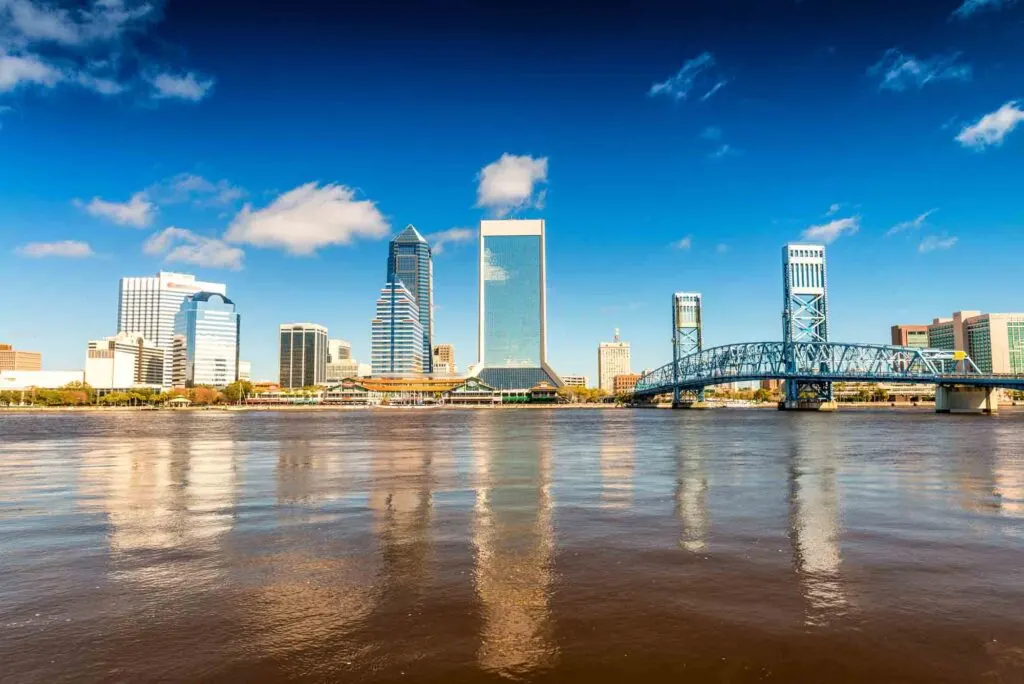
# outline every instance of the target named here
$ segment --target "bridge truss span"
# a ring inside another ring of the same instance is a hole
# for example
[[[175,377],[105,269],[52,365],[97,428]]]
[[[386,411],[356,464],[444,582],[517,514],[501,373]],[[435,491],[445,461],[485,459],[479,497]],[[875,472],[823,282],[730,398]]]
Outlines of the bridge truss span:
[[[870,344],[822,342],[749,342],[710,348],[690,354],[642,376],[635,388],[635,396],[642,398],[725,383],[766,379],[780,379],[806,384],[838,382],[879,382],[963,385],[1024,389],[1024,375],[1016,376],[983,374],[970,358],[960,352]]]

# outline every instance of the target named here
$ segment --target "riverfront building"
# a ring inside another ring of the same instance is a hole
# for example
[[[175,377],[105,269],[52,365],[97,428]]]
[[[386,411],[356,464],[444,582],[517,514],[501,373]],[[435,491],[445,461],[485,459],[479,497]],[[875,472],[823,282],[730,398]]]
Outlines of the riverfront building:
[[[526,390],[543,383],[561,387],[561,381],[547,363],[546,328],[546,289],[545,224],[544,220],[482,220],[480,226],[479,276],[479,316],[478,361],[472,373],[489,386],[499,390]]]
[[[562,375],[561,378],[565,387],[587,388],[589,385],[589,377],[582,375]]]
[[[288,389],[314,386],[325,382],[327,378],[328,348],[328,331],[326,327],[311,323],[292,323],[279,325],[279,385]]]
[[[423,327],[420,311],[414,296],[401,280],[393,279],[381,289],[376,305],[376,317],[372,320],[371,353],[372,371],[374,375],[390,374],[413,375],[424,373]]]
[[[457,368],[455,362],[455,356],[454,345],[450,344],[438,344],[433,347],[433,362],[435,367],[434,372],[438,372],[457,373]],[[445,364],[447,369],[443,371],[437,368],[438,364]]]
[[[84,372],[80,370],[2,370],[0,374],[0,391],[5,390],[56,389],[62,388],[71,383],[79,383],[84,382]]]
[[[896,346],[910,347],[915,348],[929,348],[928,333],[928,325],[895,325],[891,327],[891,343]]]
[[[41,370],[41,353],[16,350],[9,344],[0,344],[0,371],[37,371]]]
[[[240,360],[238,363],[238,381],[247,381],[251,382],[252,378],[251,369],[251,361]]]
[[[409,225],[390,242],[387,269],[387,282],[400,281],[410,292],[418,308],[419,321],[422,331],[421,366],[424,373],[432,373],[433,359],[433,283],[431,250],[427,242],[414,226]]]
[[[96,389],[127,389],[137,386],[151,386],[160,387],[163,381],[164,371],[165,351],[140,335],[132,333],[119,333],[115,336],[88,342],[85,369],[85,382]]]
[[[175,318],[172,342],[172,387],[192,387],[204,385],[224,387],[238,380],[239,343],[240,337],[240,317],[233,302],[222,294],[210,292],[200,292],[184,300]]]
[[[623,393],[632,394],[637,383],[642,376],[640,374],[628,373],[616,375],[613,379],[613,390],[614,394],[619,394]]]
[[[598,373],[600,389],[610,393],[615,392],[615,376],[631,374],[631,353],[629,343],[620,341],[619,330],[615,329],[613,342],[604,342],[599,344],[598,353]]]
[[[163,385],[167,389],[172,385],[173,362],[173,350],[172,339],[174,334],[175,320],[183,302],[193,295],[203,292],[226,296],[226,284],[197,281],[194,275],[161,271],[155,277],[126,277],[120,279],[117,332],[137,333],[163,350],[165,354]]]
[[[936,318],[928,328],[929,347],[946,350],[965,351],[983,373],[1024,373],[1024,313],[994,313],[986,314],[976,311],[958,311],[949,318]]]

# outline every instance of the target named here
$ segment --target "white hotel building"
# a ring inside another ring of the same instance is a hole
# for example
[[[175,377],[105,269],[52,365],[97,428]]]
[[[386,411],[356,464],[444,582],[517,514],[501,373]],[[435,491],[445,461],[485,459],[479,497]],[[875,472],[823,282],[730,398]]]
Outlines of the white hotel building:
[[[166,388],[172,387],[173,341],[175,318],[184,300],[198,292],[209,292],[226,296],[226,284],[197,281],[194,275],[160,271],[155,277],[128,277],[120,279],[118,314],[118,332],[141,334],[146,339],[164,351],[164,360],[162,386]]]

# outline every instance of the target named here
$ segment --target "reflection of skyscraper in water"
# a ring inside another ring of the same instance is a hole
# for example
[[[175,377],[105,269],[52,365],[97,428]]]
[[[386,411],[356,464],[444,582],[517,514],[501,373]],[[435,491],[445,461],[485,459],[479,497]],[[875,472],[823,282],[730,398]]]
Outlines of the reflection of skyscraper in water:
[[[430,526],[432,506],[431,456],[426,443],[414,435],[405,437],[399,432],[388,440],[388,452],[373,455],[370,506],[374,515],[374,525],[380,551],[384,588],[390,592],[403,589],[417,591],[424,589],[428,567],[430,548]]]
[[[623,413],[616,411],[600,411],[601,423],[600,469],[602,481],[600,504],[602,508],[617,509],[628,509],[632,502],[633,489],[635,439],[635,427],[632,415],[627,415],[623,420]]]
[[[811,435],[798,435],[792,447],[790,470],[790,530],[797,571],[807,605],[805,623],[812,626],[825,626],[831,619],[844,615],[847,610],[847,602],[841,576],[841,558],[840,547],[841,523],[834,448],[823,439],[824,433],[815,433],[813,441],[807,446],[800,444],[799,439],[811,440]]]
[[[552,582],[553,532],[553,504],[550,487],[551,465],[547,446],[553,438],[551,434],[522,434],[513,423],[493,414],[480,412],[476,416],[474,451],[477,495],[473,533],[476,555],[475,583],[482,609],[483,621],[478,659],[481,667],[505,676],[522,675],[554,664],[558,652],[553,640],[554,626],[549,605]],[[550,432],[550,414],[536,414],[541,425],[535,428],[543,433]]]
[[[118,440],[84,456],[83,490],[94,493],[106,514],[110,528],[109,541],[113,573],[119,580],[154,586],[186,584],[196,587],[204,582],[212,582],[220,574],[219,541],[232,527],[236,480],[233,442],[222,440],[162,440],[141,442]]]
[[[678,463],[678,474],[676,494],[676,513],[682,525],[682,532],[679,543],[682,548],[693,553],[700,553],[707,550],[710,522],[708,512],[708,482],[699,445],[691,440],[683,440],[681,444]]]
[[[999,502],[999,510],[1006,515],[1016,517],[1024,517],[1024,460],[1021,455],[1024,451],[1018,427],[1007,424],[997,426],[991,430],[991,447],[994,460],[993,468],[994,490]],[[1024,534],[1019,528],[1013,531],[1019,537]]]

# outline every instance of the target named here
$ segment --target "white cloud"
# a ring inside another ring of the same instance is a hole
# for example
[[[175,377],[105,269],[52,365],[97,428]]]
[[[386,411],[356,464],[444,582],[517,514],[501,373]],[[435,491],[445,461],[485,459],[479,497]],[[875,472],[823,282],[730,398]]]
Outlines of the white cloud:
[[[12,55],[0,52],[0,93],[9,92],[24,84],[32,84],[47,87],[52,87],[63,80],[64,76],[60,70],[44,62],[38,57],[31,55],[22,56]]]
[[[844,235],[852,235],[858,232],[860,227],[860,217],[849,217],[847,218],[837,219],[825,224],[812,226],[803,231],[803,238],[809,240],[819,241],[829,244]]]
[[[548,170],[548,157],[535,158],[529,155],[519,156],[505,153],[496,161],[485,166],[478,175],[477,206],[490,209],[498,216],[503,216],[515,210],[530,207],[540,208],[543,203],[544,195],[543,191],[535,193],[536,186],[547,182]]]
[[[728,144],[723,144],[707,156],[713,159],[721,159],[730,156],[738,156],[742,154],[742,151],[735,148]]]
[[[712,54],[708,52],[704,52],[696,57],[684,63],[677,73],[662,82],[653,84],[648,91],[649,96],[665,95],[676,100],[686,100],[699,83],[704,83],[715,64],[715,60]],[[718,81],[705,95],[702,99],[706,99],[712,95],[721,87],[725,85],[725,81]]]
[[[964,127],[955,138],[962,146],[981,150],[989,146],[997,146],[1001,144],[1006,136],[1024,119],[1024,112],[1016,101],[1010,101],[994,112],[988,113],[974,123]]]
[[[456,243],[470,241],[476,237],[476,231],[469,228],[453,228],[446,230],[433,233],[426,235],[425,238],[432,246],[432,254],[442,254],[445,245],[449,243]]]
[[[700,98],[700,102],[705,102],[709,99],[729,82],[725,80],[720,80],[708,91]]]
[[[225,179],[214,182],[196,174],[180,173],[152,186],[146,190],[149,197],[161,204],[174,204],[190,202],[202,207],[228,205],[242,198],[247,194],[244,189],[234,185]]]
[[[73,203],[95,217],[106,219],[117,224],[142,228],[149,226],[152,222],[157,210],[156,206],[151,202],[144,191],[133,194],[129,201],[121,203],[108,201],[96,196],[86,204],[76,199]]]
[[[87,242],[67,240],[47,243],[41,242],[32,242],[17,248],[16,252],[23,256],[31,258],[62,257],[67,258],[87,258],[94,254]]]
[[[687,236],[672,243],[672,247],[680,250],[687,251],[692,247],[692,236]]]
[[[897,91],[902,91],[913,88],[921,89],[927,84],[945,80],[969,81],[973,77],[970,65],[958,63],[959,53],[954,53],[947,55],[936,55],[928,59],[921,59],[911,55],[906,55],[896,48],[891,48],[886,51],[878,62],[868,69],[868,74],[880,78],[879,88]]]
[[[840,211],[841,205],[837,203],[833,203],[826,212],[825,216],[831,216],[835,214]]]
[[[506,281],[508,278],[508,272],[500,265],[493,263],[494,258],[491,250],[485,248],[483,257],[482,276],[484,281]]]
[[[888,236],[894,235],[909,230],[918,230],[926,225],[927,218],[937,210],[933,208],[916,217],[915,219],[901,222],[891,227],[886,234]]]
[[[262,247],[280,247],[295,255],[311,255],[319,248],[331,245],[348,245],[356,238],[383,238],[389,234],[390,225],[371,200],[357,200],[355,190],[342,185],[331,184],[320,187],[315,181],[298,187],[281,195],[265,208],[254,211],[249,203],[233,219],[225,235],[227,242],[244,243]]]
[[[214,78],[202,78],[191,72],[181,75],[177,75],[169,73],[160,73],[148,79],[154,90],[153,95],[154,99],[181,99],[196,102],[207,96],[214,85]]]
[[[964,0],[963,4],[958,7],[953,13],[953,16],[962,19],[966,18],[980,11],[996,11],[1014,4],[1017,0]]]
[[[94,0],[73,11],[35,0],[0,0],[0,17],[6,16],[8,40],[20,45],[41,44],[55,44],[67,46],[79,46],[93,43],[119,40],[125,31],[156,18],[155,3],[145,0]]]
[[[209,268],[223,268],[233,270],[241,270],[245,253],[239,248],[231,246],[221,240],[198,235],[189,230],[175,227],[169,227],[149,237],[142,250],[147,254],[157,256],[162,254],[164,261],[186,263]]]
[[[937,250],[944,250],[953,247],[958,241],[958,237],[948,236],[927,236],[919,245],[917,250],[921,253],[925,253]]]

